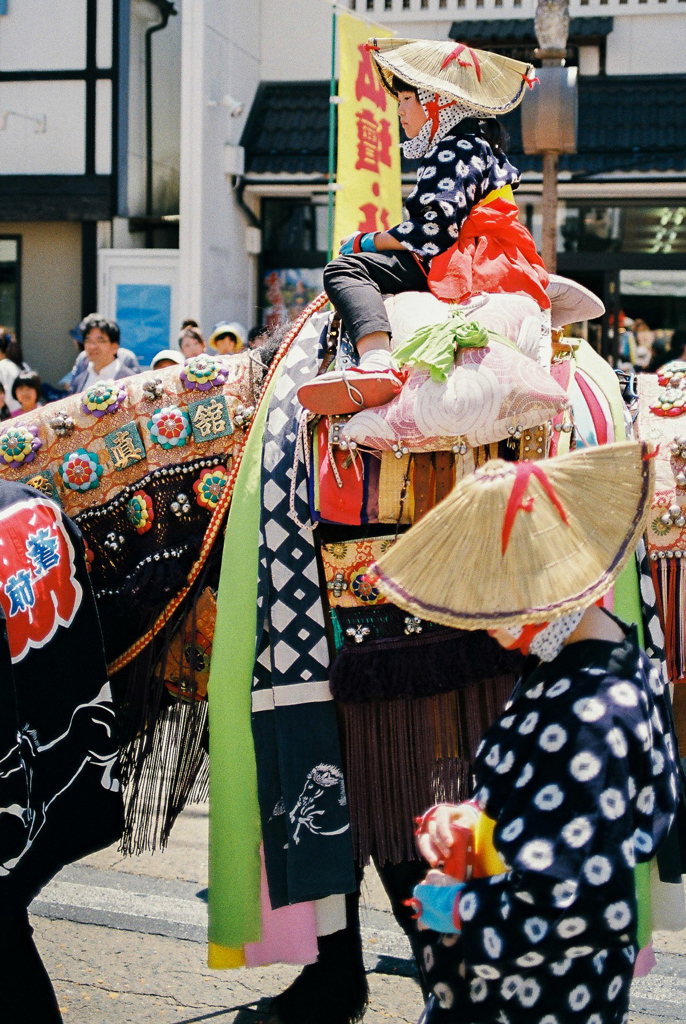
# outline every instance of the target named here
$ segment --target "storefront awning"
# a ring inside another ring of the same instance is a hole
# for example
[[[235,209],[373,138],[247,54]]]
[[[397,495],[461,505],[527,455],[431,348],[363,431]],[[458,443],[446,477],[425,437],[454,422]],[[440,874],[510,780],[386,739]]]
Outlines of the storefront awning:
[[[653,173],[661,175],[686,173],[686,75],[598,76],[579,78],[579,122],[578,153],[560,158],[560,170],[572,175],[572,180],[611,175],[617,180]],[[325,181],[328,164],[329,83],[318,81],[263,83],[258,90],[241,141],[245,149],[245,167],[248,180]],[[522,172],[541,172],[541,158],[524,155],[521,140],[521,115],[518,109],[502,118],[511,135],[509,155]],[[411,173],[413,165],[403,161],[403,172]]]
[[[240,143],[245,148],[245,173],[261,175],[320,176],[326,174],[328,165],[329,103],[329,83],[319,81],[262,83],[258,89]]]
[[[449,34],[450,38],[460,42],[465,42],[475,46],[502,45],[507,44],[536,45],[536,37],[533,18],[526,19],[476,20],[463,20],[453,22]],[[613,28],[613,17],[609,16],[600,17],[575,17],[570,19],[569,41],[571,45],[588,44],[600,41],[609,35]]]

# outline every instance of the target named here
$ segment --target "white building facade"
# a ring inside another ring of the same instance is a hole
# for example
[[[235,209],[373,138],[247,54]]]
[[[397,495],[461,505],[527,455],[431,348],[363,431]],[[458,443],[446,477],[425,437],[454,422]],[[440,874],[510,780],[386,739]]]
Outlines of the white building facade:
[[[327,246],[329,80],[333,5],[327,0],[70,0],[51,6],[37,0],[0,0],[0,105],[0,322],[19,330],[29,362],[54,381],[75,356],[67,330],[93,308],[121,317],[125,337],[145,355],[153,344],[174,343],[181,317],[194,316],[206,334],[219,319],[239,320],[248,327],[263,322],[275,308],[297,310],[319,287]],[[686,0],[571,0],[570,60],[580,71],[579,153],[560,161],[559,269],[594,287],[610,306],[636,315],[639,298],[653,326],[686,326],[686,225],[686,20]],[[535,0],[342,0],[339,4],[406,37],[450,38],[523,56],[533,54]],[[540,159],[522,154],[518,112],[507,121],[513,138],[512,160],[524,170],[518,197],[523,220],[538,233],[541,184]],[[146,113],[150,93],[153,145],[147,146]],[[146,38],[150,40],[150,90],[146,81]],[[407,188],[413,171],[404,169]]]

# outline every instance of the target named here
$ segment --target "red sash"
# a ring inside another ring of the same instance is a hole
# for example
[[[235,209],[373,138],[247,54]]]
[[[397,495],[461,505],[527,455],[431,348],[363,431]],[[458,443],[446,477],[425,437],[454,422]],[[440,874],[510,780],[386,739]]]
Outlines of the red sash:
[[[550,308],[550,301],[546,289],[549,278],[543,262],[536,250],[532,236],[518,220],[517,205],[499,198],[485,205],[481,204],[474,207],[462,226],[458,240],[449,250],[433,257],[428,275],[428,287],[436,297],[444,301],[461,302],[478,293],[526,293],[532,296],[541,308]]]

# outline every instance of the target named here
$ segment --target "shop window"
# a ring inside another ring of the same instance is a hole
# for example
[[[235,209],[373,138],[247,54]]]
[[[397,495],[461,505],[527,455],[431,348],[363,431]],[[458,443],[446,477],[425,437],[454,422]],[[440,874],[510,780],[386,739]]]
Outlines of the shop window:
[[[657,255],[686,254],[686,205],[647,206],[626,204],[613,206],[591,206],[567,207],[564,223],[561,230],[565,252],[621,252]]]
[[[260,264],[259,301],[262,311],[262,322],[271,328],[296,317],[314,297],[322,291],[322,273],[327,260],[328,236],[328,209],[325,201],[319,203],[306,199],[265,199],[262,203],[263,250]]]
[[[0,325],[19,335],[20,327],[20,281],[21,259],[21,236],[6,236],[0,235]]]

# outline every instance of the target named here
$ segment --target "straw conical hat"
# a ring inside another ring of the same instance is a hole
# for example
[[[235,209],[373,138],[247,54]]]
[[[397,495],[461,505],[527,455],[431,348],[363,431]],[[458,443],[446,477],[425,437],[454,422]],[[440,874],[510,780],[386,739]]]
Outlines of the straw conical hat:
[[[423,88],[467,102],[481,115],[494,116],[510,111],[520,103],[533,75],[533,66],[502,55],[474,49],[451,42],[389,38],[372,38],[367,43],[384,87],[393,96],[393,76],[397,77],[416,88]]]
[[[413,615],[450,626],[472,629],[545,622],[575,608],[588,606],[602,596],[610,587],[633,550],[648,518],[655,466],[648,444],[631,442],[588,449],[534,463],[509,463],[495,459],[462,481],[450,495],[397,542],[375,565],[381,591],[392,601]]]

